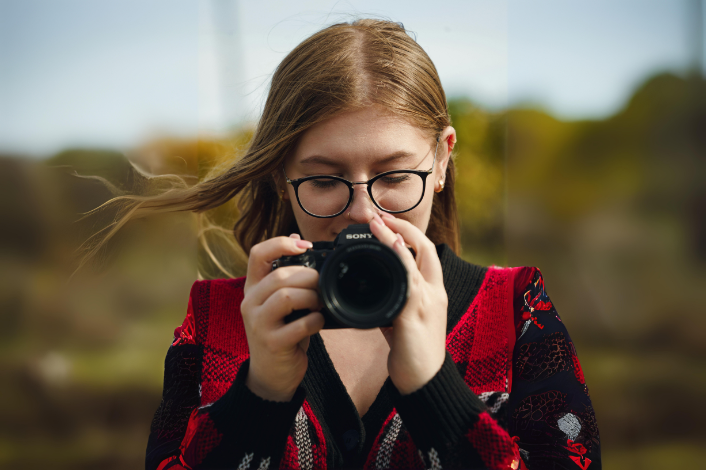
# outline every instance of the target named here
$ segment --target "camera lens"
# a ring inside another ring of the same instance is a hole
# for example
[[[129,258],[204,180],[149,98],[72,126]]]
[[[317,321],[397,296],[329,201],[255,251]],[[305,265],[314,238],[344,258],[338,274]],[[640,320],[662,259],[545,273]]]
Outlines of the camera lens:
[[[392,279],[392,273],[379,258],[368,256],[355,256],[339,263],[336,287],[341,304],[345,308],[363,312],[376,311],[391,295]]]
[[[320,273],[319,288],[326,309],[340,325],[363,329],[390,325],[392,321],[403,309],[408,297],[408,282],[406,269],[397,255],[392,249],[376,240],[361,240],[351,242],[336,248],[324,264]]]

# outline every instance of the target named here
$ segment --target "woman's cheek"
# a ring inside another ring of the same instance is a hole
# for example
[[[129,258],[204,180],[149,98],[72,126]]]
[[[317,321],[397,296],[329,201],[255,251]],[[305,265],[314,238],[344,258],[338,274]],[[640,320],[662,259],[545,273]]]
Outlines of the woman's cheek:
[[[336,220],[339,218],[319,218],[313,217],[305,213],[297,204],[293,209],[300,232],[303,239],[311,241],[334,241],[334,228],[342,222]]]

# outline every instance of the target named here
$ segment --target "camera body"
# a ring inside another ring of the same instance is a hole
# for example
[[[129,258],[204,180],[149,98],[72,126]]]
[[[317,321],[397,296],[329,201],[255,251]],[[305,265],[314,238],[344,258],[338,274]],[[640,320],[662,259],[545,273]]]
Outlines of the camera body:
[[[281,257],[272,263],[273,270],[284,266],[306,266],[317,270],[320,274],[318,288],[324,307],[321,311],[325,319],[324,329],[341,328],[353,328],[366,329],[384,326],[391,326],[392,320],[403,310],[409,296],[408,273],[399,257],[393,250],[376,239],[372,233],[368,224],[354,224],[341,231],[333,242],[313,242],[314,247],[301,255]],[[309,314],[311,310],[296,310],[285,317],[285,322],[288,323]]]

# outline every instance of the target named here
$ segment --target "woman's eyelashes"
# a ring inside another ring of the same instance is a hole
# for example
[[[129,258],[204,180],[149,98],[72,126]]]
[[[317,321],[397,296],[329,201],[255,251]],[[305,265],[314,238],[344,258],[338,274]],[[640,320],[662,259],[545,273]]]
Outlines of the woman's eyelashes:
[[[312,172],[304,173],[303,178],[316,176],[327,177],[338,177],[353,182],[362,182],[367,181],[385,173],[407,170],[414,170],[418,168],[404,167],[398,167],[386,169],[380,171],[364,173],[366,175],[370,175],[363,179],[359,179],[350,177],[350,174],[338,173]],[[404,181],[409,176],[397,175],[391,175],[383,177],[387,183],[388,182]]]

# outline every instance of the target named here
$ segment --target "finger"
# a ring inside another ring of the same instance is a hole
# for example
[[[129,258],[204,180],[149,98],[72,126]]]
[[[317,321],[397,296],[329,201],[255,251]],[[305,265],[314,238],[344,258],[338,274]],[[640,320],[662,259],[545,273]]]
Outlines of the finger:
[[[443,282],[441,266],[435,246],[421,230],[406,220],[396,218],[390,214],[385,213],[382,217],[387,227],[396,233],[400,234],[405,242],[413,248],[416,254],[416,265],[423,276],[428,282]]]
[[[419,270],[416,261],[406,246],[400,235],[394,232],[384,224],[378,215],[376,214],[370,224],[371,230],[377,239],[395,251],[400,258],[409,274],[411,275]],[[402,239],[401,246],[397,246],[400,239],[401,241]]]
[[[246,290],[249,285],[258,283],[259,281],[272,271],[272,262],[277,259],[283,256],[289,256],[302,254],[309,248],[313,247],[311,242],[288,237],[281,236],[270,239],[253,246],[249,255],[246,284]]]
[[[310,336],[306,336],[305,338],[298,342],[298,346],[305,354],[308,350],[308,349],[310,342]]]
[[[258,311],[258,316],[257,321],[266,328],[271,328],[275,325],[283,323],[284,317],[295,310],[308,309],[316,311],[321,308],[319,297],[317,292],[310,289],[306,289],[286,287],[278,290],[272,295],[267,300]]]
[[[400,234],[395,234],[396,240],[392,247],[393,251],[398,255],[405,266],[409,273],[413,273],[420,270],[418,266],[417,261],[408,248],[403,238]],[[422,275],[428,282],[428,279],[422,274]]]
[[[316,290],[319,278],[319,273],[314,269],[302,266],[285,266],[272,271],[257,284],[253,286],[248,293],[250,305],[256,306],[265,303],[269,297],[273,295],[277,290],[288,287]]]
[[[370,227],[373,234],[379,241],[390,247],[394,244],[397,239],[396,233],[386,226],[382,218],[377,214],[375,214],[370,224]]]
[[[272,336],[271,340],[274,347],[283,349],[291,347],[301,342],[305,339],[318,332],[323,328],[325,320],[323,316],[320,312],[316,311],[281,327],[272,332]]]

